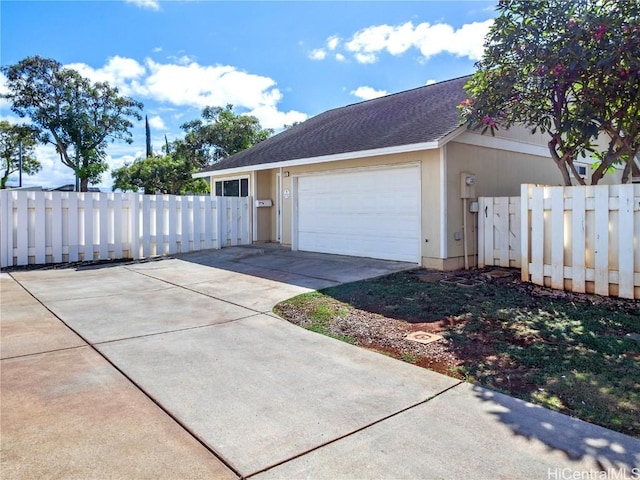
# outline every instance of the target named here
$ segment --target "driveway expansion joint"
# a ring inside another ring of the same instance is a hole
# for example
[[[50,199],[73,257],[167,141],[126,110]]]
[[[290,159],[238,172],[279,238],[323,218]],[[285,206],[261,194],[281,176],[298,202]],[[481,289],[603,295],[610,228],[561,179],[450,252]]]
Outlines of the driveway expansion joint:
[[[252,318],[259,316],[262,313],[258,312],[249,315],[233,319],[217,322],[171,330],[168,330],[128,337],[125,337],[91,343],[88,345],[104,345],[143,338],[159,336],[169,334],[218,326],[220,325],[224,325]]]
[[[85,343],[85,345],[77,345],[55,349],[50,350],[46,350],[18,355],[1,358],[0,361],[10,360],[15,359],[32,357],[40,355],[60,352],[65,351],[78,349],[83,348],[90,347],[90,344]]]
[[[161,281],[175,287],[194,293],[216,300],[248,310],[252,311],[258,314],[265,313],[258,310],[227,300],[208,294],[198,291],[189,287],[189,285],[196,285],[200,283],[207,283],[205,282],[199,282],[187,285],[181,285],[162,279],[153,276],[133,269],[128,269],[146,277]]]
[[[423,400],[378,419],[354,430],[299,453],[288,458],[241,477],[242,480],[250,478],[263,473],[304,456],[318,450],[352,436],[406,412],[428,403],[436,398],[466,383],[461,380],[456,383],[429,397]]]
[[[80,338],[86,345],[79,346],[73,348],[88,348],[92,350],[103,359],[147,398],[166,415],[219,461],[223,464],[235,475],[239,478],[243,477],[234,465],[227,459],[209,445],[186,425],[182,422],[160,403],[119,367],[75,329],[69,325],[46,305],[36,297],[20,282],[9,273],[12,279],[30,296],[41,305],[56,318],[67,328]],[[46,353],[51,352],[40,352],[39,354]],[[60,349],[64,351],[70,349]]]

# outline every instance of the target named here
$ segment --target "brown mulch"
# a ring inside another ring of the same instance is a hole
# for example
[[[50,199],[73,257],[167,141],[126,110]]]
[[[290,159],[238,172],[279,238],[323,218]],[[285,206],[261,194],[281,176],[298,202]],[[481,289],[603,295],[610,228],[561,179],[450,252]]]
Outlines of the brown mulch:
[[[534,386],[515,380],[519,375],[510,375],[518,372],[522,369],[496,354],[492,346],[491,332],[485,331],[473,336],[473,341],[460,344],[446,338],[427,344],[412,341],[405,338],[412,332],[421,331],[435,334],[447,332],[456,327],[463,327],[469,320],[463,317],[450,317],[431,322],[416,323],[355,308],[347,316],[335,318],[326,323],[327,329],[332,335],[348,337],[357,345],[460,379],[465,378],[457,367],[475,362],[487,362],[497,373],[494,379],[498,385],[509,382],[509,391],[530,391]],[[596,304],[621,305],[627,308],[635,301],[610,297],[605,297],[555,290],[521,281],[517,269],[486,268],[452,272],[438,272],[420,269],[412,272],[420,281],[432,283],[439,282],[454,284],[462,288],[467,287],[470,295],[474,294],[473,284],[481,283],[507,285],[534,298],[558,299],[583,304]],[[304,308],[289,304],[280,304],[277,313],[290,322],[305,327],[310,323]],[[525,345],[537,339],[521,337],[509,341]]]

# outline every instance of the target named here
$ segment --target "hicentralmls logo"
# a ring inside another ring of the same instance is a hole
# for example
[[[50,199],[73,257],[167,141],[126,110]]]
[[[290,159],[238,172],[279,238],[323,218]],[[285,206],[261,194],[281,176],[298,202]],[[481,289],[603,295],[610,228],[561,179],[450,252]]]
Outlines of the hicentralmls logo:
[[[640,468],[624,469],[626,468],[598,470],[576,471],[569,468],[557,468],[553,469],[548,469],[548,480],[603,480],[626,479],[640,479]]]

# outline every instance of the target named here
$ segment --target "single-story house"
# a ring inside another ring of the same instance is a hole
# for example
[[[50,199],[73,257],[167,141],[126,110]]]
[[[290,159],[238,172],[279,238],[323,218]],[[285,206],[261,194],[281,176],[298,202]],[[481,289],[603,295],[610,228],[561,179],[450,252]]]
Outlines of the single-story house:
[[[484,135],[461,126],[457,107],[466,97],[463,87],[470,77],[462,77],[330,110],[307,120],[198,172],[193,176],[210,179],[213,196],[249,196],[253,198],[253,242],[277,242],[298,250],[360,256],[412,262],[430,268],[449,270],[464,267],[465,231],[469,264],[475,265],[477,223],[474,200],[479,196],[517,196],[522,183],[557,185],[562,182],[561,174],[550,157],[546,138],[541,134],[533,135],[525,128],[514,128]]]

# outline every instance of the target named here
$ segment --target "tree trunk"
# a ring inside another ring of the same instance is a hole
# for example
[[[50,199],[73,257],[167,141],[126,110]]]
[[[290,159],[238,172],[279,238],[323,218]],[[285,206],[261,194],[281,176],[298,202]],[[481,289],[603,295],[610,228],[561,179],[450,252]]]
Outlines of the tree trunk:
[[[561,157],[558,153],[556,149],[558,143],[557,139],[553,138],[552,140],[548,142],[548,148],[552,157],[552,158],[560,170],[562,175],[565,186],[571,186],[572,184],[568,169],[567,167],[566,154]]]
[[[83,192],[87,192],[88,190],[89,179],[87,178],[81,178],[80,181],[80,191]]]
[[[7,168],[4,173],[4,174],[0,180],[0,189],[5,189],[6,187],[6,183],[10,174],[10,170],[11,169]],[[7,161],[7,165],[9,166],[10,164],[8,158]]]
[[[633,158],[630,158],[627,162],[623,171],[622,177],[621,179],[621,183],[624,184],[630,183],[629,180],[631,176],[632,172],[632,166]]]

